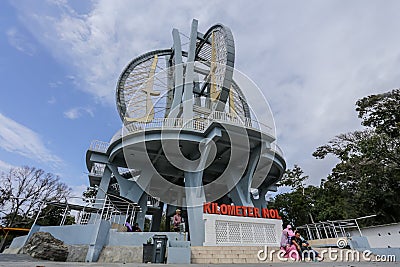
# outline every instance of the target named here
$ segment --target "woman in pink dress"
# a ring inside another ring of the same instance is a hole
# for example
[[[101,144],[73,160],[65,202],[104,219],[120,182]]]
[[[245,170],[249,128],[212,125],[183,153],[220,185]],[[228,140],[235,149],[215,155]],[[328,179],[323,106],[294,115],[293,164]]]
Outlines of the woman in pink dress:
[[[281,240],[281,244],[280,244],[282,252],[283,250],[284,252],[283,258],[289,258],[293,260],[300,260],[300,256],[295,245],[294,244],[293,245],[291,240],[294,235],[295,235],[292,229],[291,225],[287,225],[287,227],[283,230]]]

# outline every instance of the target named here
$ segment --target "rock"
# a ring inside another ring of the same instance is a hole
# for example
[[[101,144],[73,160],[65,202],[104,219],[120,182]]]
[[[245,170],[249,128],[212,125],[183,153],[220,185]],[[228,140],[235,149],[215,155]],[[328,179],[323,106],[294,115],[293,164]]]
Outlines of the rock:
[[[67,245],[68,247],[68,251],[69,251],[67,260],[65,261],[70,262],[85,262],[89,246],[87,245]]]
[[[59,261],[66,261],[68,254],[68,248],[62,241],[55,238],[50,233],[44,232],[35,232],[30,238],[23,248],[23,253],[28,254],[33,257],[46,260]]]

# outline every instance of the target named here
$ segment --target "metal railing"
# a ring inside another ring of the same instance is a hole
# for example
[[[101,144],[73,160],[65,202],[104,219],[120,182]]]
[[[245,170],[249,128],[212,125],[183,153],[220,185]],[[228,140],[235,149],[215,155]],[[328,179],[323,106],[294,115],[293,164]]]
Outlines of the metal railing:
[[[87,212],[84,210],[80,211],[79,211],[77,215],[76,222],[77,220],[77,224],[85,225],[89,223],[91,216],[92,213],[88,212]]]
[[[119,224],[124,223],[129,217],[132,223],[137,213],[141,211],[140,206],[136,203],[129,202],[119,197],[114,195],[112,201],[107,193],[104,199],[97,199],[93,206],[101,206],[95,216],[96,216],[94,222],[95,224],[99,219],[108,221]]]
[[[185,120],[182,118],[156,118],[150,122],[133,122],[127,125],[112,138],[112,142],[114,142],[124,134],[134,133],[150,129],[185,129],[194,131],[203,132],[214,122],[228,123],[229,124],[242,126],[262,131],[268,134],[273,135],[272,127],[253,119],[245,117],[241,117],[235,114],[223,112],[214,111],[207,117],[197,117],[192,120]],[[91,144],[89,150],[105,153],[108,149],[109,143],[95,140]],[[282,151],[278,148],[280,153]]]
[[[271,150],[278,154],[279,155],[283,157],[284,154],[282,149],[275,143],[271,143]]]
[[[362,237],[362,233],[358,223],[358,221],[364,219],[374,217],[377,215],[370,215],[353,219],[341,220],[320,222],[309,224],[304,225],[296,228],[298,230],[305,230],[308,239],[311,240],[316,239],[337,238],[344,237],[344,238],[349,236],[349,230],[357,229]]]
[[[158,207],[160,203],[160,198],[149,196],[151,195],[148,195],[147,200],[147,206],[154,207]]]
[[[272,131],[272,127],[253,119],[245,117],[241,117],[235,114],[223,112],[215,111],[207,117],[196,117],[192,120],[185,120],[182,118],[156,118],[150,122],[133,122],[127,125],[126,128],[129,132],[135,132],[144,130],[148,129],[167,128],[173,128],[188,129],[196,131],[204,132],[207,128],[212,122],[220,122],[227,123],[235,125],[243,126],[247,128],[251,128],[264,131],[271,135]]]
[[[105,164],[99,163],[94,163],[89,174],[91,176],[101,177],[103,175],[105,167]]]
[[[93,140],[91,143],[89,150],[94,151],[105,153],[106,153],[109,146],[109,143],[97,140]]]

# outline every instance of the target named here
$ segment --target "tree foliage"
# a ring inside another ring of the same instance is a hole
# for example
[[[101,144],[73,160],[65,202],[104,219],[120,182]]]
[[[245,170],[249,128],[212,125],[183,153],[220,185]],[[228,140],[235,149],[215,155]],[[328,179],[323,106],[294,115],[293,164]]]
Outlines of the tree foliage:
[[[372,95],[361,99],[357,101],[356,105],[357,105],[356,111],[358,112],[358,117],[362,119],[362,125],[369,127],[373,127],[378,134],[384,133],[385,134],[392,138],[399,138],[400,134],[400,89],[396,89],[383,94]]]
[[[82,200],[88,203],[94,203],[95,201],[96,196],[98,191],[98,188],[91,187],[87,187],[87,188],[82,194]]]
[[[278,186],[288,186],[295,190],[298,189],[302,188],[303,186],[304,181],[308,179],[308,176],[304,175],[303,176],[304,172],[298,165],[294,165],[294,167],[295,168],[286,170],[281,180],[279,181]]]
[[[34,220],[36,215],[39,210],[42,203],[63,201],[70,195],[70,188],[65,184],[60,181],[59,177],[40,169],[33,167],[24,166],[10,169],[9,172],[1,174],[0,183],[0,190],[1,194],[0,201],[0,211],[2,224],[8,227],[29,227]],[[51,215],[54,209],[49,208],[42,211],[42,216]]]
[[[285,221],[297,225],[309,223],[311,218],[307,218],[307,212],[311,213],[316,221],[348,219],[374,214],[378,215],[371,223],[380,224],[400,221],[400,106],[400,90],[396,89],[387,93],[368,96],[356,101],[358,115],[362,120],[362,125],[366,126],[365,130],[351,132],[337,135],[325,145],[318,147],[312,155],[318,159],[323,159],[328,155],[334,155],[339,161],[326,179],[322,182],[320,187],[311,187],[303,188],[299,186],[304,180],[303,173],[299,167],[295,165],[294,169],[287,171],[281,183],[292,187],[292,192],[279,195],[275,198],[275,207],[280,207]],[[307,197],[302,196],[303,191]]]
[[[400,221],[400,137],[400,90],[396,89],[387,93],[368,96],[356,102],[358,115],[366,129],[350,133],[338,135],[326,145],[318,148],[313,155],[317,158],[323,159],[328,154],[337,157],[340,161],[333,169],[327,180],[332,184],[336,184],[341,187],[342,191],[347,194],[345,198],[348,202],[353,214],[360,216],[372,214],[379,215],[376,219],[377,223],[386,223]],[[351,207],[352,202],[358,204]]]

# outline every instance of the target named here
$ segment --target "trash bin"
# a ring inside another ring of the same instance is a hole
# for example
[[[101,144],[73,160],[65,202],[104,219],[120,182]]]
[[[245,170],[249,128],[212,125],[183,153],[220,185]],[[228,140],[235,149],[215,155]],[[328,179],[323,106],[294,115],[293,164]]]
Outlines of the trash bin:
[[[145,263],[152,262],[153,256],[153,244],[143,244],[143,260],[142,258],[143,263]]]
[[[154,235],[153,238],[154,243],[153,246],[153,254],[152,263],[165,263],[165,258],[167,243],[168,237],[165,235]]]

